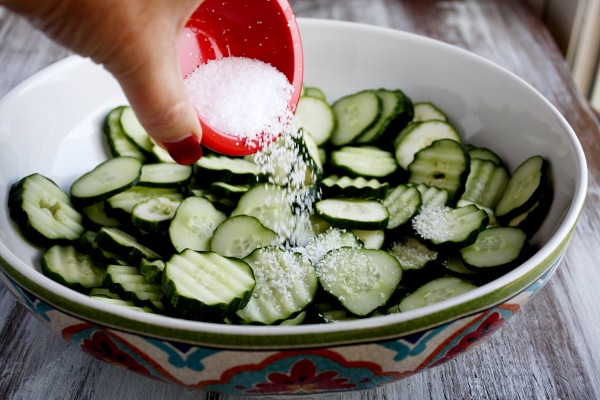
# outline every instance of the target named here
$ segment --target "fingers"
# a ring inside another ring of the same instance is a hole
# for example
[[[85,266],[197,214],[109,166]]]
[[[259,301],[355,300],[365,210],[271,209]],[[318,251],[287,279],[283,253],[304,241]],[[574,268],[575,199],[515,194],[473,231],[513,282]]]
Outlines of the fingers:
[[[149,134],[158,144],[167,149],[176,162],[183,164],[190,164],[198,160],[202,154],[200,143],[202,135],[202,130],[195,110],[190,101],[186,91],[175,51],[173,55],[166,57],[148,56],[148,60],[127,73],[115,74],[138,118]]]
[[[124,40],[115,56],[105,62],[105,67],[115,75],[138,118],[149,134],[159,145],[165,148],[178,163],[190,164],[198,160],[202,154],[201,145],[202,131],[196,111],[191,102],[184,85],[179,59],[177,40],[181,23],[174,19],[155,18],[151,29],[133,30]],[[181,20],[187,20],[187,14]]]

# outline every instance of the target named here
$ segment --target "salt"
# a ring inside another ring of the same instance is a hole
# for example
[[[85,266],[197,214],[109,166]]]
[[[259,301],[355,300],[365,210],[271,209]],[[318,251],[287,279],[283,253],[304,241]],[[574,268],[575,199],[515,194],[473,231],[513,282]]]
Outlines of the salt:
[[[215,129],[233,136],[254,139],[276,137],[286,129],[290,122],[293,114],[288,104],[294,89],[284,74],[271,65],[262,61],[245,57],[225,57],[212,60],[195,68],[185,79],[185,85],[193,105],[205,121]]]

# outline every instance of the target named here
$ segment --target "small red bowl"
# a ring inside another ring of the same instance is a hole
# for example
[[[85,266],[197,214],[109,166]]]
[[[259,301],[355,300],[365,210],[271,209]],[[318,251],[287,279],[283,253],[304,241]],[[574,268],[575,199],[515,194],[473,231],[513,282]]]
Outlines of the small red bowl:
[[[181,34],[179,42],[179,50],[182,72],[185,77],[201,64],[223,57],[245,57],[262,61],[270,64],[285,75],[294,88],[289,103],[290,110],[294,112],[301,93],[303,78],[303,52],[300,33],[293,10],[287,0],[237,0],[233,1],[213,0],[206,0],[192,15]],[[242,156],[260,151],[263,140],[242,138],[218,130],[206,122],[199,113],[199,117],[203,132],[202,144],[213,151],[232,156]]]

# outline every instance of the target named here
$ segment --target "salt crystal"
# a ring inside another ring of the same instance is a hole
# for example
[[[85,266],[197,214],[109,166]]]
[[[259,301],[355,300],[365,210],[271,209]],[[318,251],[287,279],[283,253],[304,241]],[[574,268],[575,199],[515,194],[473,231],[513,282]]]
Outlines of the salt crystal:
[[[216,129],[233,136],[254,139],[262,137],[276,137],[286,129],[292,118],[289,102],[294,89],[284,74],[271,65],[262,61],[245,57],[224,57],[212,60],[195,68],[185,79],[186,89],[194,106],[205,121]]]

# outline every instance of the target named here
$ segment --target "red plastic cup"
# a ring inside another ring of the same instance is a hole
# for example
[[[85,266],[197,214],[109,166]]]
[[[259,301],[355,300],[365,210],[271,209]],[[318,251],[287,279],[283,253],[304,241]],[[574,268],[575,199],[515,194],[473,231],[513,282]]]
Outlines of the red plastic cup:
[[[302,90],[303,74],[303,53],[300,34],[296,19],[290,4],[285,0],[206,0],[192,15],[180,37],[179,44],[180,61],[184,77],[191,73],[195,68],[211,60],[223,57],[245,57],[262,61],[270,64],[285,75],[294,88],[289,104],[290,110],[295,111]],[[263,140],[249,139],[219,131],[205,121],[200,114],[198,115],[203,131],[202,144],[213,151],[230,156],[241,156],[251,154],[261,150]]]

